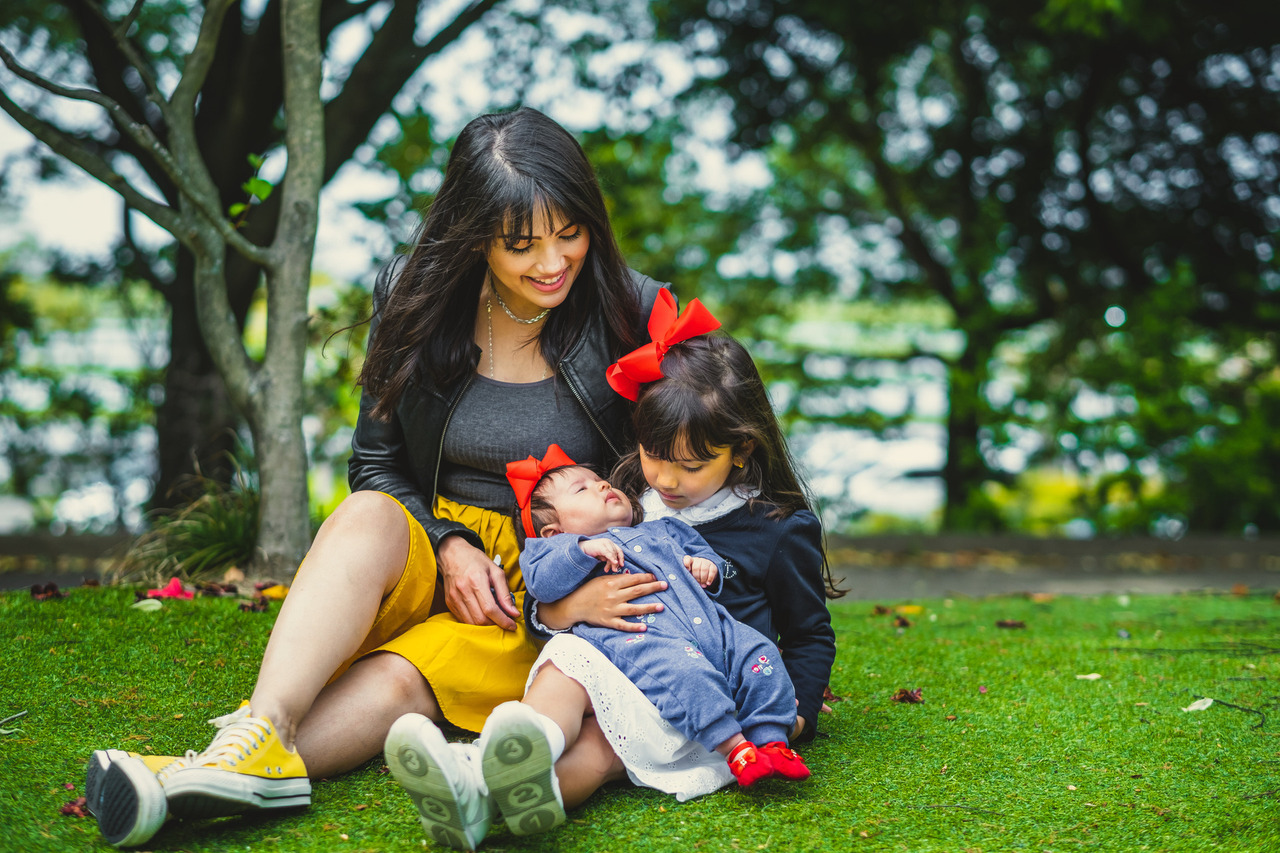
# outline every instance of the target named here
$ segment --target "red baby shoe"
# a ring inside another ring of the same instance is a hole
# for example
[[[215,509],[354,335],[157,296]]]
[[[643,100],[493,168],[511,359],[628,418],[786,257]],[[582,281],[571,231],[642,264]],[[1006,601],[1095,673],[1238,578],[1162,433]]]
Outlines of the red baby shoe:
[[[781,742],[771,742],[757,749],[759,760],[768,762],[776,773],[789,780],[801,780],[809,777],[811,773],[799,755]]]
[[[761,779],[774,775],[774,769],[767,757],[762,754],[752,742],[744,741],[730,752],[727,760],[731,771],[741,787],[748,787]]]

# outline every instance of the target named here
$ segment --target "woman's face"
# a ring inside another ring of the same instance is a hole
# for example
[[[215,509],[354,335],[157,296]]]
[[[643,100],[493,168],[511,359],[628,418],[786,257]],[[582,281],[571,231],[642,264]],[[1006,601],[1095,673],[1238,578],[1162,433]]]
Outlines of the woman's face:
[[[511,311],[523,319],[530,319],[545,309],[557,307],[564,301],[582,268],[590,243],[589,233],[585,225],[567,221],[558,215],[550,223],[543,211],[537,211],[532,220],[532,234],[506,234],[497,236],[487,253],[487,259],[497,291]]]

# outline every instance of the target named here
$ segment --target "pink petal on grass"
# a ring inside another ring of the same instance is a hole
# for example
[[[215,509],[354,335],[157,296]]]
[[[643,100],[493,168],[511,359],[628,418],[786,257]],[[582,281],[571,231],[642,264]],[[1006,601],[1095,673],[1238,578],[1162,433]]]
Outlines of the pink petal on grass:
[[[192,599],[195,593],[184,590],[181,580],[174,576],[165,587],[158,589],[147,590],[147,598],[159,598]]]

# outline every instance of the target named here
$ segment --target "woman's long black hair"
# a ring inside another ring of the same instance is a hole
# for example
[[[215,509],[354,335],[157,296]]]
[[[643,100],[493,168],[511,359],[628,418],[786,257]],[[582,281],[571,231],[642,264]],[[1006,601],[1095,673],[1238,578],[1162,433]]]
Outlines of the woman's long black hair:
[[[813,511],[812,502],[801,479],[759,373],[746,347],[727,334],[703,335],[669,347],[660,365],[665,378],[642,386],[632,415],[636,441],[651,456],[668,461],[680,457],[708,460],[716,456],[717,448],[729,447],[743,460],[743,468],[733,467],[725,486],[758,492],[748,502],[753,512],[758,507],[771,518],[786,518],[801,510]],[[623,456],[613,471],[611,482],[628,494],[639,494],[647,488],[638,450]],[[847,593],[835,587],[824,549],[822,569],[828,597],[837,598]]]
[[[536,212],[544,213],[547,222],[573,223],[588,229],[591,247],[565,301],[550,312],[537,340],[543,357],[554,369],[595,318],[602,317],[613,359],[639,345],[640,307],[615,238],[598,181],[580,145],[564,128],[537,110],[521,108],[515,111],[481,116],[468,123],[453,145],[442,186],[427,210],[411,251],[381,311],[358,382],[378,399],[371,415],[387,420],[411,380],[421,373],[443,388],[476,369],[478,353],[472,338],[479,297],[487,270],[486,251],[499,234],[530,234]]]

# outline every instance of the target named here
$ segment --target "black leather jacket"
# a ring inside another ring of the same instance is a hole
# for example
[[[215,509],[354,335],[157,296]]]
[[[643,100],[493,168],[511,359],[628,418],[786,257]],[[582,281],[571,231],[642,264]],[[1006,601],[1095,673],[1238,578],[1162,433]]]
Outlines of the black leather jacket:
[[[439,388],[425,375],[406,388],[390,421],[380,422],[369,415],[377,400],[363,391],[352,446],[348,475],[351,491],[372,490],[384,492],[398,499],[423,526],[435,551],[444,537],[456,533],[483,550],[479,536],[461,524],[437,518],[432,511],[437,484],[445,432],[457,404],[474,378],[474,374],[450,387]],[[556,368],[558,379],[566,384],[602,437],[613,458],[600,460],[606,470],[630,445],[629,403],[608,386],[605,376],[610,362],[603,319],[596,317]],[[632,281],[639,291],[642,315],[635,320],[640,340],[646,339],[645,327],[659,288],[667,286],[632,271]],[[382,307],[400,264],[395,260],[381,268],[374,287],[374,314],[370,331],[371,340]]]

